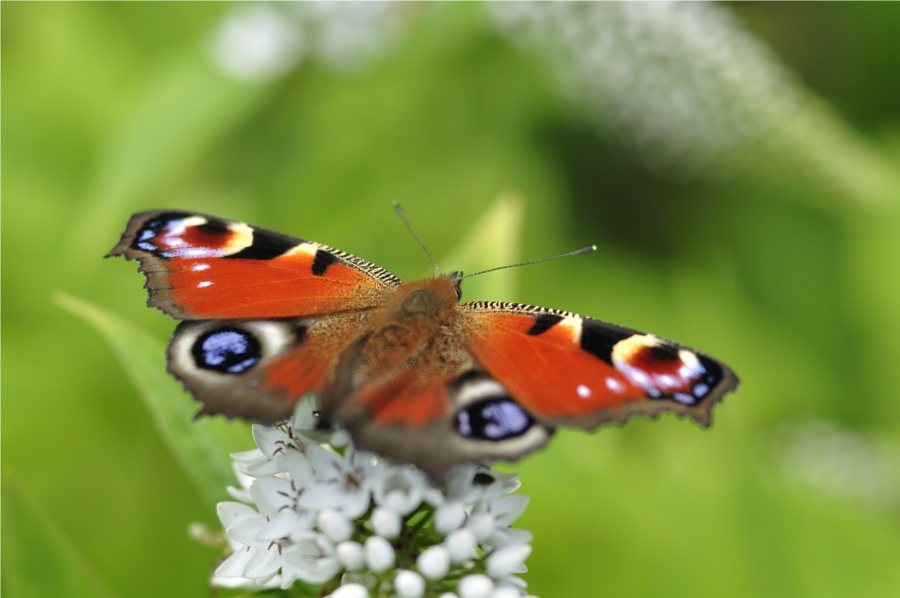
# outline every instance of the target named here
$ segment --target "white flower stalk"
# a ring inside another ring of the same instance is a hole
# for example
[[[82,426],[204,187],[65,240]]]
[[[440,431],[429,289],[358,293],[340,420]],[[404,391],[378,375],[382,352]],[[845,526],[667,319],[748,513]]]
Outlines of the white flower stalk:
[[[480,465],[464,465],[451,470],[439,487],[413,466],[394,463],[356,449],[344,430],[328,433],[316,429],[315,411],[309,401],[301,401],[291,420],[273,427],[253,426],[253,436],[259,448],[232,455],[240,486],[227,489],[236,502],[219,503],[218,512],[231,553],[217,568],[211,581],[214,586],[254,589],[289,588],[297,582],[319,587],[319,593],[337,597],[388,595],[409,598],[444,595],[471,596],[525,596],[525,582],[515,575],[526,570],[524,563],[531,551],[531,533],[509,527],[527,506],[526,496],[509,494],[518,488],[517,475],[500,473]]]

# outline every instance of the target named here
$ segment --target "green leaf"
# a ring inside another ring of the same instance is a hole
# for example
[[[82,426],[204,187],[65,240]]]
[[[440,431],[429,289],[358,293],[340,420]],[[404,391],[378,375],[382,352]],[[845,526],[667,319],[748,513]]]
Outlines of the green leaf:
[[[62,308],[84,319],[107,339],[142,397],[161,436],[202,497],[211,504],[227,499],[226,486],[235,483],[228,453],[252,448],[252,439],[247,423],[208,417],[193,421],[198,406],[176,380],[167,374],[165,355],[165,344],[140,328],[103,308],[58,291],[53,301]]]
[[[4,469],[2,476],[3,498],[2,506],[3,534],[3,595],[13,598],[42,598],[52,596],[89,596],[101,598],[116,596],[68,536],[23,491],[15,477],[9,470]]]

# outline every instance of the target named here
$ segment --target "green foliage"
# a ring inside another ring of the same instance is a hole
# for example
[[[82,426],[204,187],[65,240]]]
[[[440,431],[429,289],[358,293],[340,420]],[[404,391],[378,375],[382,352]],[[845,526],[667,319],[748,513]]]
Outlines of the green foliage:
[[[220,418],[204,418],[193,422],[196,405],[177,381],[166,373],[165,348],[162,342],[106,310],[60,292],[55,298],[56,304],[90,323],[111,345],[134,386],[140,393],[160,435],[196,487],[198,492],[212,508],[221,501],[230,499],[224,488],[234,483],[234,475],[228,454],[253,448],[249,425],[242,422],[227,423]]]
[[[46,514],[42,512],[22,490],[12,475],[4,471],[3,480],[4,497],[3,506],[4,535],[8,538],[9,551],[4,551],[4,591],[16,596],[40,598],[46,596],[95,596],[99,598],[110,598],[115,596],[105,584],[73,543]]]
[[[192,520],[218,526],[211,503],[223,496],[229,474],[226,452],[248,447],[247,425],[212,418],[192,424],[193,403],[165,373],[163,349],[175,323],[145,306],[146,296],[132,262],[102,260],[132,212],[164,206],[205,211],[320,241],[369,259],[408,280],[432,268],[390,208],[398,200],[444,271],[481,269],[597,244],[597,253],[482,276],[464,282],[465,299],[513,300],[575,311],[673,338],[726,360],[742,378],[742,388],[719,407],[708,432],[670,416],[584,434],[560,430],[548,449],[515,465],[532,500],[520,523],[536,535],[527,578],[535,595],[551,596],[892,596],[900,584],[900,497],[873,498],[804,482],[777,440],[798,421],[825,420],[840,426],[876,455],[900,453],[900,308],[900,114],[896,109],[898,4],[739,6],[738,15],[798,71],[796,118],[773,133],[772,143],[744,167],[701,179],[653,170],[606,137],[564,96],[546,61],[511,45],[490,26],[483,6],[472,4],[403,5],[401,29],[371,68],[347,75],[309,59],[278,81],[257,85],[232,80],[211,67],[204,50],[217,22],[235,6],[210,3],[3,3],[2,8],[3,226],[3,595],[43,595],[204,596],[218,552],[190,541],[185,530]],[[837,22],[844,64],[822,66]]]

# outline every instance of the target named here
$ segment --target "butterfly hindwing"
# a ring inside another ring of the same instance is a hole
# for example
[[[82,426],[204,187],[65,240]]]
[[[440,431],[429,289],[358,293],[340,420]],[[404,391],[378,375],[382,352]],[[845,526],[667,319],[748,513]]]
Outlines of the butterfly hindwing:
[[[712,406],[726,393],[737,388],[738,380],[729,368],[709,356],[655,336],[567,312],[509,303],[476,302],[459,306],[472,322],[472,330],[467,347],[476,362],[503,385],[511,395],[533,416],[551,425],[575,426],[590,429],[607,422],[623,422],[635,415],[654,415],[664,410],[689,416],[703,425],[709,425]]]
[[[196,213],[171,211],[155,211],[133,215],[120,241],[108,255],[138,260],[147,280],[149,304],[176,318],[186,320],[222,318],[270,318],[303,317],[374,308],[384,303],[386,294],[400,286],[401,282],[389,272],[359,258],[324,245],[241,223]]]
[[[345,403],[339,418],[350,432],[358,446],[414,464],[437,479],[455,464],[515,459],[546,444],[553,432],[553,427],[534,419],[511,398],[503,386],[486,373],[478,369],[469,369],[450,379],[434,379],[412,369],[405,376],[387,377],[381,384],[367,385]]]
[[[221,320],[185,321],[178,326],[168,349],[169,370],[204,405],[199,414],[220,414],[271,423],[287,418],[291,413],[297,400],[308,392],[322,393],[332,378],[337,358],[360,330],[364,330],[371,315],[368,311],[318,318],[255,320]]]

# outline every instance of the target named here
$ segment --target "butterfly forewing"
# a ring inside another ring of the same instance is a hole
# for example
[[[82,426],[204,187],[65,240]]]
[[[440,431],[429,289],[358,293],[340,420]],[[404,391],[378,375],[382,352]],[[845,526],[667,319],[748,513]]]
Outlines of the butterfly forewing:
[[[133,215],[119,243],[109,254],[139,261],[141,270],[146,276],[150,305],[180,319],[304,317],[375,308],[383,304],[388,293],[402,283],[389,272],[351,255],[320,244],[238,222],[195,213],[156,211]]]
[[[459,306],[474,321],[468,348],[477,362],[494,378],[501,381],[509,392],[530,414],[550,424],[593,428],[605,422],[622,422],[635,415],[653,415],[661,411],[670,411],[689,416],[704,425],[709,425],[711,408],[726,393],[737,388],[737,379],[729,368],[704,354],[651,335],[567,312],[516,304],[479,302]]]

